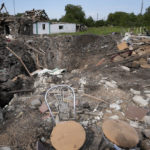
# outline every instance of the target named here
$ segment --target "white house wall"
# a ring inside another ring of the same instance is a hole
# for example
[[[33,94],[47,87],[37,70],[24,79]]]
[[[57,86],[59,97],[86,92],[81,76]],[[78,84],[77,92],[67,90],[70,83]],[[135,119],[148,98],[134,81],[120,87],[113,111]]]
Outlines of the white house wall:
[[[50,32],[51,34],[56,33],[69,33],[76,32],[76,24],[51,24],[50,27]],[[59,29],[59,26],[63,26],[63,29]]]
[[[36,22],[38,23],[34,23],[33,26],[33,34],[50,34],[50,23],[48,22]],[[45,24],[45,29],[43,29],[43,24]]]
[[[76,32],[76,24],[51,24],[48,22],[36,22],[38,23],[34,23],[33,26],[33,34],[47,34],[62,33],[71,33]],[[43,29],[43,24],[45,24],[45,29]],[[60,26],[62,27],[60,30]]]

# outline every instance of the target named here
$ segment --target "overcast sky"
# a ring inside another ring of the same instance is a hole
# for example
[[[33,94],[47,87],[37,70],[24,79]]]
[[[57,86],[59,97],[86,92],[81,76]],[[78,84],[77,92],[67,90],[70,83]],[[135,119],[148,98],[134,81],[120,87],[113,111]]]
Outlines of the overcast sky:
[[[39,9],[45,9],[50,18],[50,19],[55,18],[59,19],[59,18],[65,14],[65,13],[64,9],[67,4],[81,5],[86,14],[87,18],[89,16],[91,16],[96,20],[98,13],[98,18],[101,19],[107,19],[108,14],[111,13],[118,11],[122,11],[129,12],[129,13],[133,12],[137,15],[140,11],[141,3],[142,0],[0,0],[0,4],[3,2],[5,2],[7,8],[10,14],[13,14],[14,12],[13,5],[13,1],[15,1],[15,3],[16,13],[21,12],[25,12],[23,11],[34,9],[32,8]],[[149,5],[150,7],[150,0],[144,0],[144,11]]]

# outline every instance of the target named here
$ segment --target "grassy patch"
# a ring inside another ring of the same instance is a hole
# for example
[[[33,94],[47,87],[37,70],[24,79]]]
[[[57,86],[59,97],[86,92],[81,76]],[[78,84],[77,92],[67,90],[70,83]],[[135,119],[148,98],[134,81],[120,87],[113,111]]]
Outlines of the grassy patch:
[[[91,27],[90,29],[89,27],[86,31],[73,33],[66,33],[52,34],[49,36],[60,35],[78,35],[89,34],[102,35],[106,35],[110,34],[114,32],[122,33],[124,36],[124,33],[129,32],[134,32],[132,33],[136,34],[140,33],[141,29],[139,28],[132,28],[116,27]]]

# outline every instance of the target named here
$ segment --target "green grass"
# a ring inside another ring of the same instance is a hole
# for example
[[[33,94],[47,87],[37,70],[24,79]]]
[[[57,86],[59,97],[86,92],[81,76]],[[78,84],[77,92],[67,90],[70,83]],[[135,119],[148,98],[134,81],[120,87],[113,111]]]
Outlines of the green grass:
[[[140,32],[140,28],[134,28],[130,29],[132,28],[117,27],[91,27],[90,29],[89,27],[86,31],[73,33],[66,33],[56,34],[52,34],[49,36],[60,35],[78,35],[89,34],[102,35],[106,35],[110,34],[114,32],[122,33],[124,36],[125,31],[126,32],[132,31],[134,34],[138,34]]]
[[[92,28],[88,28],[88,30],[84,32],[78,32],[75,34],[92,34],[101,35],[105,35],[115,32],[120,32],[118,33],[123,32],[125,32],[123,28],[119,27],[97,27],[99,28],[94,27]]]

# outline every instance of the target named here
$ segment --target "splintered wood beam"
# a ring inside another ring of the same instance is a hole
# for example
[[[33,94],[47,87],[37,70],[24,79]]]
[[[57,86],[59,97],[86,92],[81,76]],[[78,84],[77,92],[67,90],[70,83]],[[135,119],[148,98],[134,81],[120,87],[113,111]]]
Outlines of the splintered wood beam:
[[[45,54],[45,53],[40,51],[33,47],[25,43],[26,46],[36,52],[44,56]]]
[[[12,50],[8,47],[5,48],[10,51],[14,56],[15,54],[15,56],[21,63],[25,69],[27,73],[28,73],[30,77],[32,76],[30,72],[22,60],[21,57],[20,57]]]
[[[82,95],[90,98],[91,98],[91,99],[103,102],[108,104],[110,103],[102,99],[98,98],[97,97],[86,94],[84,94]]]

